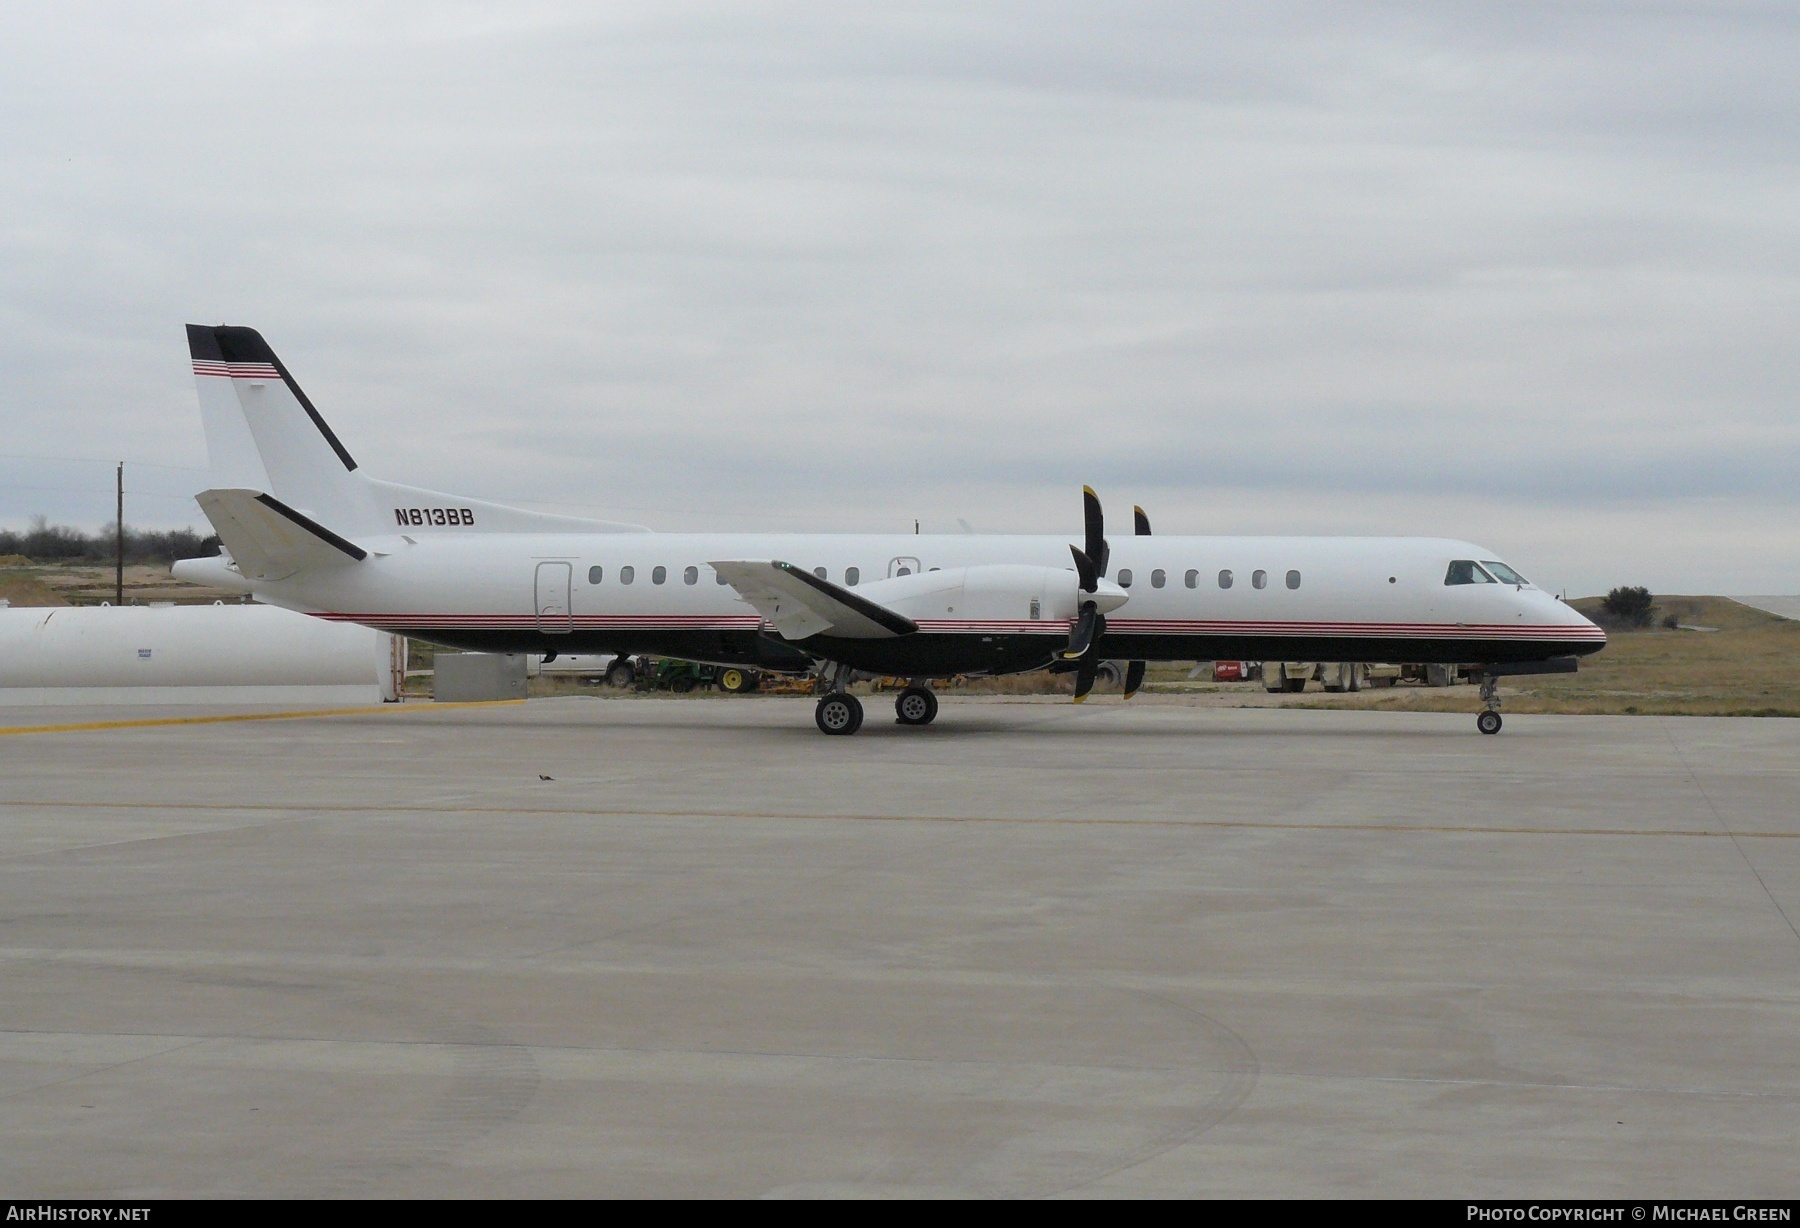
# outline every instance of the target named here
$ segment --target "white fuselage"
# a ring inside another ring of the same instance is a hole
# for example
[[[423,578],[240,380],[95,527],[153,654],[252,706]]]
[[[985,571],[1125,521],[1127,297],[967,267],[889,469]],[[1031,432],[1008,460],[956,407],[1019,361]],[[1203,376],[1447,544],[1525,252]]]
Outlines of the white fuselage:
[[[464,646],[522,651],[686,651],[755,663],[755,654],[717,649],[725,637],[755,636],[763,621],[710,567],[712,560],[781,559],[853,590],[898,575],[1011,563],[1071,570],[1068,539],[1054,536],[605,533],[482,533],[416,526],[404,534],[362,540],[372,557],[354,566],[321,569],[254,586],[262,599],[306,612]],[[1150,536],[1113,539],[1108,575],[1128,596],[1106,619],[1109,656],[1188,660],[1240,655],[1290,659],[1487,661],[1591,652],[1604,644],[1604,634],[1580,614],[1536,587],[1499,583],[1446,585],[1446,568],[1455,559],[1490,560],[1495,554],[1471,543],[1429,538]],[[999,621],[992,610],[946,611],[922,624],[935,636],[996,635],[1067,638],[1069,623],[1033,619],[1023,604]]]

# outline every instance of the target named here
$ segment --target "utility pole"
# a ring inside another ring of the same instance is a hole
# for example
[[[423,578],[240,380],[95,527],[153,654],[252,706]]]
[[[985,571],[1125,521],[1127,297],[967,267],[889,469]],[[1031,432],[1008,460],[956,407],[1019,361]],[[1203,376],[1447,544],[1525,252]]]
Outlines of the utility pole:
[[[123,607],[123,566],[125,531],[123,520],[123,461],[117,464],[116,477],[116,545],[115,568],[115,605]]]

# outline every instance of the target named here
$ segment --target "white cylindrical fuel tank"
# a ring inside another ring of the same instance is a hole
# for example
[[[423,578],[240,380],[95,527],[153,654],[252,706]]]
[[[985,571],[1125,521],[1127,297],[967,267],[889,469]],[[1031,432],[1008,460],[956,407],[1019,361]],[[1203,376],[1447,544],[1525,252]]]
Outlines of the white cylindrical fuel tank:
[[[242,702],[377,702],[395,697],[396,637],[359,626],[332,623],[264,604],[197,606],[0,609],[0,704]]]

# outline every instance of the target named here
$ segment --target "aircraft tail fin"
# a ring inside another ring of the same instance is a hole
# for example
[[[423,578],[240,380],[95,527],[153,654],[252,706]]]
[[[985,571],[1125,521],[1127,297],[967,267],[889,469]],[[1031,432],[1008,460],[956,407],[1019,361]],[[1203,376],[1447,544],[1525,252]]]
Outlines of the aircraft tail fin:
[[[249,327],[188,325],[187,332],[215,487],[265,493],[317,524],[333,524],[346,533],[372,535],[413,532],[643,532],[641,526],[543,513],[369,479],[261,334]]]
[[[311,516],[358,528],[367,520],[366,500],[356,462],[258,331],[246,327],[188,325],[187,334],[214,478],[219,487],[272,492],[282,503]]]

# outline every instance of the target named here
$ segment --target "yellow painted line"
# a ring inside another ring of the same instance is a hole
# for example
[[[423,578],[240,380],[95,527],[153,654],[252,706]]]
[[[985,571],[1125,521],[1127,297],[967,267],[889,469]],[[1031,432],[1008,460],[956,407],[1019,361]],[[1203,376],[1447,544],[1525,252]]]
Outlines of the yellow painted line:
[[[253,721],[286,720],[405,711],[437,711],[476,707],[493,707],[525,703],[525,700],[435,702],[428,705],[386,704],[349,708],[266,713],[255,713],[55,724],[38,726],[0,727],[0,736],[53,733]]]
[[[1174,828],[1324,832],[1474,835],[1529,835],[1605,837],[1664,837],[1714,839],[1800,839],[1800,832],[1736,831],[1697,829],[1624,829],[1348,823],[1312,823],[1247,820],[1128,819],[933,815],[892,815],[839,813],[723,812],[632,807],[523,807],[467,805],[254,803],[26,801],[0,800],[0,808],[53,808],[144,811],[155,810],[337,814],[497,814],[542,817],[648,818],[844,822],[876,822]]]

